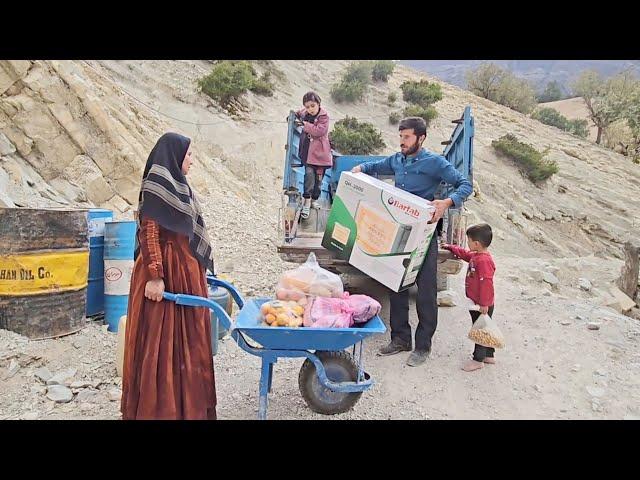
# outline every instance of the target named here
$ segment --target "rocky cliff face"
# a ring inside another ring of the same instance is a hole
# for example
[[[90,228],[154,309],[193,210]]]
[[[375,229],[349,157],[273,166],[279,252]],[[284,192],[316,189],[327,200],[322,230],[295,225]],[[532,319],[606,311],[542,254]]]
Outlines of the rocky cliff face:
[[[2,61],[0,65],[0,189],[2,193],[0,201],[5,206],[31,206],[94,205],[113,208],[121,212],[127,211],[137,200],[140,171],[154,138],[166,128],[161,120],[140,109],[121,94],[115,85],[83,66],[82,62],[30,61]]]

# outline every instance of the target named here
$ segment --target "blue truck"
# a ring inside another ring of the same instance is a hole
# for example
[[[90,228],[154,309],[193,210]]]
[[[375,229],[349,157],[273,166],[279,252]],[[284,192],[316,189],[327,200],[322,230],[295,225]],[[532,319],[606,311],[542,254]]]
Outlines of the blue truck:
[[[291,111],[288,117],[288,127],[282,190],[282,203],[279,216],[279,240],[278,252],[282,259],[288,262],[303,263],[311,252],[315,253],[319,263],[322,267],[339,274],[348,275],[362,275],[359,271],[344,261],[336,258],[333,253],[323,248],[321,244],[328,216],[341,173],[350,170],[355,166],[364,162],[384,159],[384,156],[342,155],[338,152],[333,151],[333,167],[325,171],[321,189],[320,208],[312,209],[308,219],[301,219],[304,167],[298,154],[302,128],[296,125],[295,112]],[[473,185],[473,152],[474,120],[468,105],[460,118],[453,121],[455,127],[449,140],[441,142],[445,146],[443,154]],[[464,244],[465,237],[464,233],[465,221],[464,206],[459,209],[450,209],[437,227],[441,243]],[[438,290],[447,289],[447,275],[458,273],[462,266],[460,260],[455,260],[447,250],[439,249],[438,256]],[[438,192],[437,198],[445,198],[451,191],[453,187],[443,183]],[[393,177],[377,176],[382,180],[393,184]]]

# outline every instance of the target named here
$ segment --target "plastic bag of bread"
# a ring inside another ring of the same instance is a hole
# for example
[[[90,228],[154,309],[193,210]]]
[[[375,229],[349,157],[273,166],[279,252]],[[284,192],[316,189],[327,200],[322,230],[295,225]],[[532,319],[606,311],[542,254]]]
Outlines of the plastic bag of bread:
[[[293,328],[302,326],[303,320],[304,308],[294,301],[285,301],[275,300],[261,304],[260,312],[260,316],[259,320],[272,327],[291,327]]]
[[[342,296],[344,289],[342,281],[339,276],[320,267],[315,255],[312,251],[304,264],[292,270],[287,271],[282,274],[276,288],[276,298],[280,300],[291,301],[295,301],[302,305],[306,305],[306,297],[311,296],[330,297],[339,298]]]
[[[504,336],[497,324],[490,316],[483,314],[476,321],[469,332],[468,337],[470,339],[475,343],[486,347],[495,348],[503,348],[505,345],[505,341]]]

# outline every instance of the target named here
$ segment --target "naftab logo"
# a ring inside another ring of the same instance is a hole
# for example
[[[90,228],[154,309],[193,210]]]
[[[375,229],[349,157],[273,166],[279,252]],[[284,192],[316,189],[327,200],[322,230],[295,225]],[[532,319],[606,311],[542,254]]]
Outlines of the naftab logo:
[[[107,281],[114,282],[120,280],[121,277],[122,279],[123,274],[121,270],[115,267],[109,267],[105,272],[105,278]]]
[[[389,197],[387,201],[390,205],[397,208],[407,214],[416,218],[420,218],[420,212],[417,208],[410,206],[412,205],[405,204],[398,200],[393,197]]]

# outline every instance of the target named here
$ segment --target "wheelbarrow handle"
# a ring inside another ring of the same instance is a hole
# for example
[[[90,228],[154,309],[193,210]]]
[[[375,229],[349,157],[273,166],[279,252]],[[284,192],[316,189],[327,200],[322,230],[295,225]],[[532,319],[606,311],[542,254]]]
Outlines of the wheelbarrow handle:
[[[207,298],[198,296],[183,294],[176,294],[164,291],[163,298],[166,300],[175,302],[177,305],[181,305],[195,307],[204,307],[213,310],[225,329],[230,330],[232,322],[231,319],[225,310],[216,302]]]
[[[211,275],[207,275],[207,283],[211,286],[217,286],[221,287],[225,289],[229,292],[239,308],[244,308],[244,300],[239,292],[234,286],[227,282],[219,279]]]

